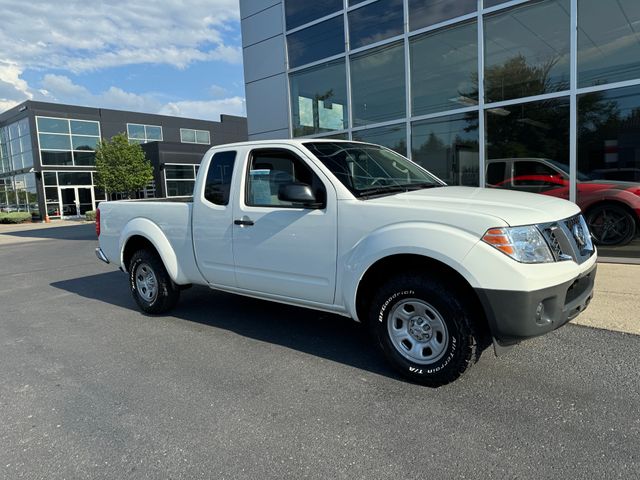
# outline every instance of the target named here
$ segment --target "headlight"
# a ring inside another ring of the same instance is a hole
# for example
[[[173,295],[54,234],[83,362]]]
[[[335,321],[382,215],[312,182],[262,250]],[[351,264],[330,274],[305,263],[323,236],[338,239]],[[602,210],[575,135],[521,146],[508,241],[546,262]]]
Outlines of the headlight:
[[[543,263],[554,262],[554,258],[548,245],[539,230],[535,226],[531,225],[530,226],[494,228],[488,230],[482,238],[483,241],[516,260],[523,263]]]

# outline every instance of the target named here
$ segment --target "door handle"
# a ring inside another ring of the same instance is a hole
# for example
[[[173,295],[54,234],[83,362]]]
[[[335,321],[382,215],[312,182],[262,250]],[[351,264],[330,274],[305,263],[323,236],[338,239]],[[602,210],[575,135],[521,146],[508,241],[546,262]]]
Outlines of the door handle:
[[[248,217],[244,216],[240,219],[233,220],[235,225],[244,226],[253,226],[254,222]]]

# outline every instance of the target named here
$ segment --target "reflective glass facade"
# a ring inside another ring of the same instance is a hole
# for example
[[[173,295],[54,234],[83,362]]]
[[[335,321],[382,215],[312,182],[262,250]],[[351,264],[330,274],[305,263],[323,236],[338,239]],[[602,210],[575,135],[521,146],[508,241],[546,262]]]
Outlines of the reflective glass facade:
[[[287,70],[291,135],[374,141],[406,153],[449,183],[521,190],[570,199],[582,208],[601,245],[601,256],[640,256],[640,148],[637,144],[640,104],[640,2],[634,0],[600,1],[596,0],[438,1],[346,0],[341,2],[318,2],[317,14],[310,9],[294,26],[287,21],[286,38],[307,38],[292,50],[288,42]],[[331,23],[333,39],[326,45],[310,38]],[[616,209],[603,209],[591,200],[616,202]],[[295,0],[283,0],[288,16],[290,6]],[[614,194],[594,194],[606,189]]]

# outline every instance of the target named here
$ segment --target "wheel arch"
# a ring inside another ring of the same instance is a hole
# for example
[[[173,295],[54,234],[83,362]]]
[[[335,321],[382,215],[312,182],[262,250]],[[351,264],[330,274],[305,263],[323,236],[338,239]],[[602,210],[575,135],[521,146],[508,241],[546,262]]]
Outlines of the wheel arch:
[[[131,257],[136,251],[142,248],[152,249],[159,257],[173,282],[177,284],[187,284],[189,283],[181,269],[175,252],[171,244],[160,228],[154,223],[147,219],[141,218],[137,218],[128,223],[122,232],[120,244],[122,245],[121,252],[121,265],[123,270],[127,271]]]
[[[470,301],[473,311],[478,313],[477,326],[482,333],[490,337],[490,331],[488,321],[480,300],[475,290],[464,276],[452,267],[441,261],[424,255],[403,253],[390,255],[378,260],[369,267],[361,278],[356,290],[355,307],[358,318],[364,322],[368,317],[368,309],[375,292],[376,285],[380,285],[386,279],[396,274],[409,272],[427,272],[431,276],[435,276],[453,284],[458,289],[458,294],[463,295],[466,300]]]

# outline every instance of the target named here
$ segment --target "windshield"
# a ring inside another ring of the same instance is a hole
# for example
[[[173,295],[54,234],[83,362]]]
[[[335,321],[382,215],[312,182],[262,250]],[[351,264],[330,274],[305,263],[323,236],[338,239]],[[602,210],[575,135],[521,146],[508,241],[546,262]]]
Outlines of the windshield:
[[[569,167],[570,166],[555,160],[548,159],[546,159],[555,166],[560,169],[566,174],[567,178],[568,178],[570,174],[569,171]],[[587,175],[579,171],[577,173],[577,180],[580,181],[588,181],[592,179]]]
[[[356,196],[361,197],[387,194],[433,187],[444,186],[443,182],[416,164],[389,149],[371,144],[343,142],[311,142],[303,144]]]

